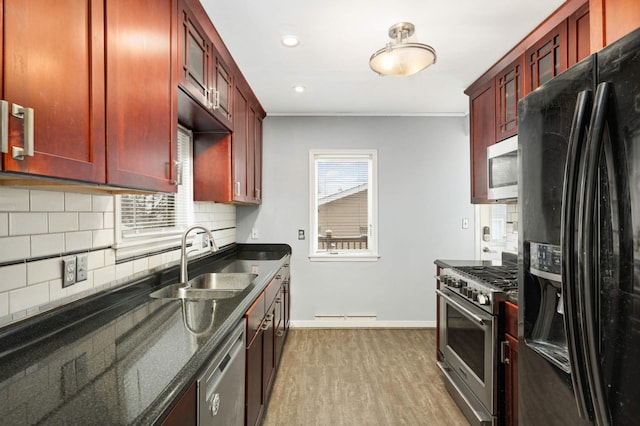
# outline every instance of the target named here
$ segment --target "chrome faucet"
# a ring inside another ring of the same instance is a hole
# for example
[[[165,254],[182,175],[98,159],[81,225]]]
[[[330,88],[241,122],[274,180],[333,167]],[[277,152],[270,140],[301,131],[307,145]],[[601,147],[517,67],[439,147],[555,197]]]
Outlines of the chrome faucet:
[[[185,230],[182,237],[181,246],[180,274],[180,283],[184,285],[188,284],[187,258],[186,245],[186,240],[188,235],[192,230],[196,229],[200,229],[204,231],[208,234],[211,245],[210,249],[212,253],[218,250],[218,248],[215,242],[212,234],[210,230],[205,227],[201,225],[193,225]]]

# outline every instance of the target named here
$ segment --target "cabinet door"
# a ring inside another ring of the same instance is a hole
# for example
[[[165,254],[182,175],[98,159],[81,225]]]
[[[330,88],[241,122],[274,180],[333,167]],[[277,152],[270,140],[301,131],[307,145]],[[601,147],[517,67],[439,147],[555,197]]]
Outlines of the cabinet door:
[[[567,69],[568,60],[567,45],[567,22],[565,20],[525,52],[527,65],[526,76],[526,93],[529,93]]]
[[[495,82],[496,102],[496,139],[499,141],[517,134],[517,114],[518,102],[521,97],[523,92],[523,81],[522,74],[524,57],[521,57],[506,69],[496,76]]]
[[[506,344],[503,344],[504,351],[505,381],[505,426],[518,426],[518,339],[508,334],[505,334]]]
[[[487,180],[487,147],[495,143],[496,139],[495,134],[495,95],[494,91],[493,80],[492,80],[477,91],[470,99],[471,159],[471,203],[488,203]]]
[[[233,105],[234,114],[234,130],[232,136],[232,151],[233,201],[244,202],[248,201],[247,194],[247,156],[248,152],[247,147],[248,136],[247,132],[248,104],[247,98],[241,90],[236,86]]]
[[[217,98],[212,100],[214,106],[213,113],[219,121],[230,129],[232,129],[232,111],[231,111],[233,88],[232,75],[229,70],[230,68],[225,64],[220,55],[215,55],[215,66],[213,70],[214,75],[213,76],[215,88],[215,93],[211,94]]]
[[[263,193],[262,188],[262,141],[263,137],[262,132],[262,117],[256,113],[255,124],[254,158],[254,180],[255,202],[259,204],[262,202]]]
[[[197,423],[197,386],[195,381],[194,381],[176,403],[164,420],[162,420],[161,426],[195,426]]]
[[[250,341],[246,351],[246,370],[245,403],[245,425],[252,426],[259,424],[262,416],[263,406],[263,388],[262,383],[263,379],[262,366],[262,354],[263,332],[259,329],[254,338]]]
[[[125,0],[111,0],[106,3],[106,23],[107,115],[108,183],[135,188],[169,192],[174,192],[177,127],[177,82],[175,69],[177,9],[176,0],[149,0],[132,2]]]
[[[263,404],[266,404],[273,383],[275,364],[275,333],[276,323],[274,325],[276,304],[274,302],[267,312],[267,315],[265,319],[265,325],[263,328],[263,377]]]
[[[252,203],[257,203],[257,198],[255,176],[255,168],[256,154],[255,150],[256,136],[255,127],[256,129],[256,119],[257,115],[255,110],[252,105],[248,105],[247,128],[247,145],[246,168],[247,190],[246,196],[248,201]]]
[[[7,171],[104,183],[106,167],[105,160],[104,111],[105,105],[104,78],[104,0],[56,0],[40,1],[37,5],[23,0],[4,0],[4,14],[2,36],[4,41],[0,90],[4,89],[1,98],[8,101],[10,111],[14,105],[34,109],[33,129],[34,155],[18,159],[13,158],[11,149],[24,147],[23,119],[14,118],[9,111],[9,151],[2,155],[2,168]]]
[[[210,101],[209,96],[209,90],[212,86],[210,71],[212,67],[211,56],[212,49],[211,44],[200,25],[194,18],[182,0],[180,6],[180,11],[181,25],[179,29],[179,47],[181,67],[179,82],[195,99],[208,109]]]
[[[640,27],[640,3],[636,0],[590,0],[589,2],[591,29],[591,52],[595,52],[617,40],[634,30]]]
[[[568,31],[568,66],[570,67],[576,63],[590,55],[590,25],[589,4],[587,3],[570,16],[567,21]]]

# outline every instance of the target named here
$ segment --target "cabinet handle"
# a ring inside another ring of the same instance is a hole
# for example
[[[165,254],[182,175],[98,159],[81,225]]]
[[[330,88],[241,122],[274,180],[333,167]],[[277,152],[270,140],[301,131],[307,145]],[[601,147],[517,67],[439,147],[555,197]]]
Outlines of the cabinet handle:
[[[265,318],[265,319],[261,327],[261,330],[266,331],[270,328],[270,322],[271,322],[273,318],[273,314],[268,314]]]
[[[8,153],[8,130],[9,112],[8,102],[4,100],[0,100],[0,152],[4,153]]]
[[[34,137],[33,133],[34,119],[34,110],[31,108],[26,108],[16,104],[12,104],[12,115],[23,120],[23,147],[12,147],[12,158],[18,160],[23,160],[25,156],[34,156]]]
[[[258,200],[262,199],[261,198],[261,190],[256,188],[255,191],[255,198]]]
[[[235,187],[235,194],[236,196],[240,196],[240,182],[238,181],[236,181],[234,185]]]
[[[179,186],[183,184],[183,163],[179,161],[175,160],[174,164],[176,171],[176,178],[174,182],[174,186]]]
[[[281,297],[277,297],[275,300],[275,303],[279,303],[278,304],[282,302],[282,301]]]
[[[280,330],[276,333],[277,337],[282,337],[284,334],[285,333],[281,330]]]
[[[212,109],[215,110],[219,109],[220,105],[220,93],[217,89],[213,88],[212,91],[214,100],[213,102]]]
[[[500,354],[500,358],[502,363],[506,364],[510,364],[510,360],[509,359],[506,355],[506,349],[504,349],[509,347],[509,341],[502,341],[501,343]]]

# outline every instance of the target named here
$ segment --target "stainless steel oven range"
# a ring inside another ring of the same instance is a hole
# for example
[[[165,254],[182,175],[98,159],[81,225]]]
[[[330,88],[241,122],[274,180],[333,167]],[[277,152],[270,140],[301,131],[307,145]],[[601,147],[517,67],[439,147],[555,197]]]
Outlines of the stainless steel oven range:
[[[498,425],[502,407],[499,399],[498,370],[499,359],[498,350],[499,328],[501,323],[500,314],[508,291],[517,291],[517,266],[480,266],[478,267],[461,267],[441,269],[439,277],[440,288],[436,290],[439,297],[439,341],[440,347],[438,364],[444,375],[447,389],[472,425]]]

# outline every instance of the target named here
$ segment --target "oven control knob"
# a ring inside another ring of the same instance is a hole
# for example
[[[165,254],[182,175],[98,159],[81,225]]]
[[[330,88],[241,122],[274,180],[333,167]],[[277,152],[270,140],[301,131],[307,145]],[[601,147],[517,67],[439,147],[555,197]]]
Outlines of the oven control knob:
[[[467,282],[463,280],[459,280],[459,284],[458,287],[465,288],[467,286]]]
[[[450,283],[451,286],[455,288],[459,288],[460,286],[460,282],[456,279],[452,279]]]
[[[473,301],[477,301],[478,299],[479,293],[480,295],[479,291],[474,289],[474,290],[471,291],[470,297]]]
[[[481,305],[489,305],[490,301],[489,296],[485,294],[479,294],[477,297],[477,302]]]

